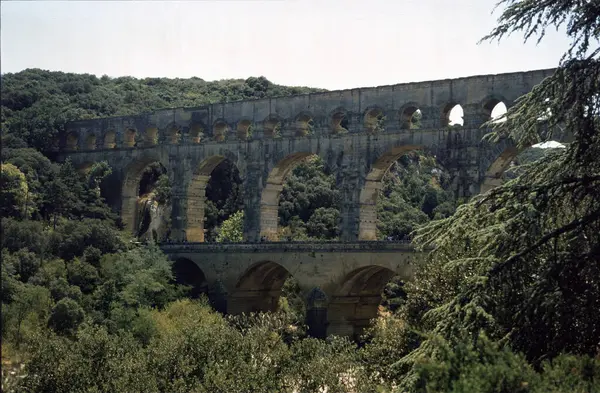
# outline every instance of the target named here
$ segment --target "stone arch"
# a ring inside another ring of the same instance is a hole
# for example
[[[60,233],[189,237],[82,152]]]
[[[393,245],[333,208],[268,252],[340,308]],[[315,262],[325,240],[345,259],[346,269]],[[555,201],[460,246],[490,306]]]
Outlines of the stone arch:
[[[464,110],[461,105],[457,102],[452,101],[444,106],[441,113],[441,127],[455,126],[459,126],[457,125],[463,126],[464,122]],[[455,111],[462,112],[462,115],[460,115],[460,122],[453,122],[451,118],[454,115]]]
[[[96,134],[92,133],[91,133],[86,137],[85,148],[87,150],[95,150],[96,148],[96,143],[97,139]]]
[[[136,232],[137,212],[137,204],[140,182],[144,171],[151,163],[158,162],[166,168],[168,167],[158,156],[152,155],[147,155],[134,159],[130,164],[125,167],[121,191],[121,218],[124,226],[134,233]]]
[[[225,120],[220,119],[215,121],[213,125],[213,136],[215,141],[220,142],[224,142],[226,139],[227,135],[229,131],[229,127]]]
[[[334,293],[329,304],[328,315],[329,323],[328,334],[355,337],[359,336],[372,319],[377,316],[378,307],[381,302],[381,293],[385,286],[397,273],[387,267],[376,265],[369,265],[355,269],[343,277]]]
[[[512,140],[504,137],[501,141],[491,146],[485,143],[480,144],[479,149],[486,152],[480,159],[479,173],[484,175],[480,178],[479,189],[479,193],[484,193],[498,186],[502,185],[505,171],[510,167],[512,163],[521,153],[530,148],[539,144],[530,144],[519,149]],[[557,127],[553,131],[557,137],[550,140],[542,138],[545,142],[567,141],[570,136],[565,128]],[[540,133],[549,131],[543,128],[543,123],[540,127]],[[478,192],[475,188],[474,193]]]
[[[60,139],[58,136],[54,136],[52,139],[50,149],[50,151],[59,151],[61,146]]]
[[[114,149],[116,146],[116,134],[114,130],[107,130],[104,135],[103,148],[106,149]]]
[[[491,120],[498,116],[493,116],[493,112],[498,105],[504,105],[504,113],[508,108],[509,102],[503,97],[499,95],[491,95],[482,100],[481,107],[483,111],[483,115],[486,121]]]
[[[86,161],[76,165],[75,168],[76,169],[78,173],[85,175],[89,172],[94,164],[94,162],[90,161]]]
[[[205,232],[204,223],[205,217],[206,189],[212,173],[216,167],[229,157],[222,155],[214,155],[203,160],[195,169],[191,179],[187,187],[186,198],[186,213],[187,219],[185,233],[187,241],[192,242],[205,242]],[[230,160],[234,164],[234,160]]]
[[[415,102],[411,102],[406,104],[399,110],[400,126],[401,129],[417,129],[421,127],[420,122],[414,122],[414,116],[417,114],[421,114],[422,117],[422,112],[419,105]]]
[[[361,190],[359,201],[360,206],[359,217],[359,240],[377,240],[377,200],[379,193],[383,186],[383,178],[393,163],[398,160],[401,156],[413,150],[417,150],[422,148],[421,146],[405,145],[393,147],[376,159],[365,179],[365,182]]]
[[[242,119],[244,120],[240,120],[237,124],[236,130],[237,138],[244,141],[250,139],[252,136],[252,123],[251,121],[247,119]]]
[[[265,186],[262,191],[261,198],[260,229],[260,237],[269,240],[278,240],[278,220],[279,198],[280,194],[283,189],[283,183],[291,171],[304,160],[314,154],[309,152],[298,152],[289,155],[278,162],[270,172]]]
[[[348,132],[349,122],[349,117],[348,112],[344,108],[340,107],[334,110],[331,115],[331,132],[334,134],[343,134]]]
[[[384,131],[384,122],[385,118],[383,110],[379,107],[371,107],[365,110],[364,117],[364,126],[369,134],[376,134]]]
[[[136,140],[137,132],[135,129],[131,128],[126,128],[123,135],[123,146],[126,147],[134,147],[136,144]]]
[[[208,283],[205,275],[201,268],[194,262],[186,258],[179,258],[174,261],[172,268],[175,280],[179,284],[190,286],[190,297],[197,298],[208,292]]]
[[[480,169],[484,174],[483,179],[480,184],[479,191],[480,193],[484,193],[502,184],[503,180],[503,174],[520,152],[520,151],[512,142],[507,139],[503,139],[499,143],[495,144],[483,160]]]
[[[271,138],[277,138],[281,136],[282,121],[280,117],[274,114],[270,114],[263,122],[264,137]]]
[[[152,146],[157,144],[158,142],[158,129],[155,125],[151,125],[146,128],[144,134],[144,145],[147,146]]]
[[[69,150],[74,151],[78,149],[79,135],[75,132],[71,132],[66,135],[66,148]]]
[[[295,135],[301,137],[311,135],[314,131],[313,115],[308,112],[302,112],[296,116],[294,123],[295,123]]]
[[[189,140],[191,143],[196,144],[200,143],[203,136],[205,127],[200,123],[195,122],[190,125],[188,136],[189,136]]]
[[[175,123],[170,123],[165,129],[165,140],[170,144],[179,144],[181,139],[181,126]]]
[[[239,278],[235,287],[231,294],[228,306],[228,311],[233,314],[239,314],[243,312],[259,312],[276,311],[278,307],[278,301],[281,293],[281,289],[286,279],[290,276],[290,272],[285,268],[279,264],[271,261],[264,261],[253,264]]]

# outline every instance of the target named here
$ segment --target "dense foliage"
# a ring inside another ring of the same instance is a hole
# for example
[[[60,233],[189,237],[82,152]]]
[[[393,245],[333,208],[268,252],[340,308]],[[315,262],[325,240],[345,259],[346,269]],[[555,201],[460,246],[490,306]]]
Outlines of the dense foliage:
[[[522,158],[523,165],[511,169],[507,183],[461,205],[446,191],[449,179],[431,157],[417,151],[401,158],[388,172],[378,204],[380,238],[398,240],[414,238],[415,244],[434,248],[411,282],[394,282],[384,290],[384,309],[365,335],[360,347],[345,339],[318,340],[306,337],[304,299],[292,279],[285,283],[278,313],[223,318],[203,300],[189,300],[193,288],[177,284],[172,264],[153,243],[141,244],[119,228],[119,220],[103,201],[99,186],[112,169],[100,162],[82,174],[69,163],[54,164],[36,150],[68,119],[121,113],[271,94],[286,94],[300,91],[271,84],[263,78],[208,83],[196,78],[189,80],[106,78],[31,70],[2,76],[2,157],[0,201],[2,222],[1,267],[3,390],[25,391],[272,392],[445,392],[520,393],[565,392],[584,393],[600,391],[600,190],[600,68],[597,43],[600,36],[600,7],[593,1],[553,0],[504,0],[498,27],[485,39],[495,39],[523,29],[527,38],[543,35],[546,28],[565,23],[574,43],[555,73],[509,109],[504,122],[494,123],[490,139],[513,138],[521,148],[554,137],[556,132],[570,132],[573,141],[566,148]],[[299,165],[287,179],[280,202],[281,237],[290,240],[336,239],[340,199],[333,178],[322,161],[314,157]],[[214,241],[240,241],[243,192],[233,166],[223,164],[207,189],[209,236]],[[169,198],[168,179],[159,165],[153,165],[145,172],[139,192],[166,204]],[[13,361],[25,364],[22,378],[4,378]]]
[[[417,245],[434,247],[428,264],[413,281],[404,286],[407,300],[397,313],[403,323],[393,341],[395,361],[385,371],[408,391],[535,391],[527,377],[530,370],[552,369],[545,361],[551,360],[556,364],[585,364],[585,375],[577,375],[578,367],[563,376],[582,383],[562,387],[566,391],[599,391],[600,387],[597,371],[600,337],[600,236],[600,168],[598,158],[600,146],[600,68],[598,48],[600,11],[597,2],[505,0],[500,3],[506,6],[499,25],[486,39],[501,38],[512,31],[524,30],[527,38],[538,35],[541,39],[546,28],[565,23],[573,44],[554,75],[543,81],[508,110],[505,121],[489,124],[495,128],[489,139],[512,138],[520,148],[551,139],[563,131],[572,134],[572,143],[516,170],[512,180],[458,208],[455,215],[417,229],[415,240]],[[546,391],[563,391],[559,388],[546,386]]]
[[[131,115],[163,108],[192,107],[213,103],[247,99],[292,95],[324,90],[304,87],[287,87],[274,84],[263,77],[251,77],[244,80],[234,79],[208,82],[198,78],[181,79],[157,78],[138,79],[131,77],[110,78],[106,76],[99,78],[94,75],[44,71],[39,69],[28,69],[18,73],[1,75],[1,120],[3,135],[9,133],[25,142],[32,148],[44,149],[67,121],[119,115]],[[11,138],[10,143],[23,143]]]

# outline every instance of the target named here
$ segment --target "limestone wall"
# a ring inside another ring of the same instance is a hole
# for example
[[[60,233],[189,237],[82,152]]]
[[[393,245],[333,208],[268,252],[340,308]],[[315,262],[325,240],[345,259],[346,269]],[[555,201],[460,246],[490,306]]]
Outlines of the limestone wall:
[[[276,127],[280,127],[282,137],[304,136],[309,133],[322,134],[339,133],[339,120],[346,117],[348,132],[364,132],[369,130],[370,116],[380,113],[385,116],[385,129],[394,130],[402,128],[407,112],[419,108],[423,114],[423,127],[428,128],[438,128],[447,126],[447,111],[455,104],[460,104],[465,112],[465,125],[475,126],[488,116],[494,104],[502,100],[509,107],[515,99],[528,92],[543,79],[553,73],[552,69],[480,76],[334,91],[268,99],[238,101],[193,108],[164,109],[140,115],[78,121],[69,123],[58,144],[59,149],[72,150],[89,150],[148,146],[159,143],[201,143],[206,140],[220,141],[271,138]],[[249,127],[254,131],[248,136]]]
[[[156,160],[165,166],[172,183],[171,240],[198,242],[204,241],[204,211],[205,189],[214,168],[225,159],[236,165],[244,182],[245,240],[276,239],[278,221],[277,214],[278,199],[287,174],[307,156],[315,154],[322,158],[336,178],[336,186],[342,192],[341,217],[341,239],[348,241],[376,239],[376,201],[383,177],[389,166],[403,154],[416,149],[428,150],[450,174],[455,194],[460,197],[473,195],[497,183],[503,170],[518,151],[507,140],[493,146],[481,139],[488,130],[479,126],[489,119],[492,105],[503,100],[507,106],[550,74],[552,69],[527,72],[473,77],[301,95],[297,96],[217,104],[204,107],[162,110],[136,116],[89,120],[69,123],[59,143],[58,159],[70,158],[76,166],[83,168],[97,161],[107,161],[114,173],[101,187],[110,205],[120,213],[124,224],[131,229],[135,226],[135,213],[139,181],[144,168]],[[446,127],[448,108],[457,103],[463,106],[465,124],[461,127]],[[407,114],[418,108],[423,112],[422,128],[406,129]]]

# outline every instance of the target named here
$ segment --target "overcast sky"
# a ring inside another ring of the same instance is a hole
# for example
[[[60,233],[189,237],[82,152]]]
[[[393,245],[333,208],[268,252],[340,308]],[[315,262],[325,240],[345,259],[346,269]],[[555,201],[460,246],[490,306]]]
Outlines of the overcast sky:
[[[564,34],[552,32],[539,46],[532,42],[524,46],[521,34],[500,42],[477,44],[478,40],[493,28],[500,11],[491,13],[496,0],[365,0],[265,1],[251,0],[229,1],[196,1],[187,2],[129,1],[1,2],[1,73],[17,72],[27,68],[35,68],[101,75],[147,77],[198,77],[209,80],[263,75],[274,83],[338,89],[528,70],[555,67],[568,42]]]

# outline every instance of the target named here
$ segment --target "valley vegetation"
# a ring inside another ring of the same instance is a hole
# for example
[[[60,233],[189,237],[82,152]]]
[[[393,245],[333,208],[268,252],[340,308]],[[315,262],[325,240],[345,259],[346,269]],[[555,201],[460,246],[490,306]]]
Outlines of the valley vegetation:
[[[3,390],[23,392],[316,392],[324,388],[329,392],[524,392],[600,392],[600,61],[600,6],[594,1],[551,0],[501,0],[499,24],[484,41],[496,40],[514,32],[523,32],[528,40],[542,38],[545,30],[563,24],[573,43],[555,72],[508,110],[505,122],[491,124],[491,139],[510,137],[523,148],[553,137],[539,134],[541,121],[549,131],[558,127],[572,131],[574,140],[564,148],[544,152],[514,168],[503,185],[467,201],[456,200],[449,190],[447,175],[427,153],[414,152],[393,163],[378,201],[379,239],[410,240],[418,247],[433,247],[427,262],[409,283],[392,282],[384,291],[382,312],[358,344],[344,338],[318,339],[307,337],[297,288],[286,282],[279,312],[226,317],[215,311],[204,297],[197,298],[191,287],[178,284],[171,264],[149,235],[144,243],[122,229],[121,222],[102,197],[100,184],[112,171],[106,163],[96,163],[84,175],[68,163],[54,163],[40,152],[68,120],[137,113],[165,107],[191,106],[231,100],[297,94],[316,90],[273,85],[265,77],[209,82],[200,79],[112,78],[35,70],[2,75],[1,264]],[[337,239],[340,197],[327,167],[313,156],[295,169],[286,181],[279,203],[280,238],[285,241]],[[243,193],[235,167],[228,164],[218,168],[207,188],[207,241],[240,241]],[[169,186],[161,167],[150,167],[139,191],[161,205],[168,206]],[[153,217],[141,222],[138,235],[147,234]]]

